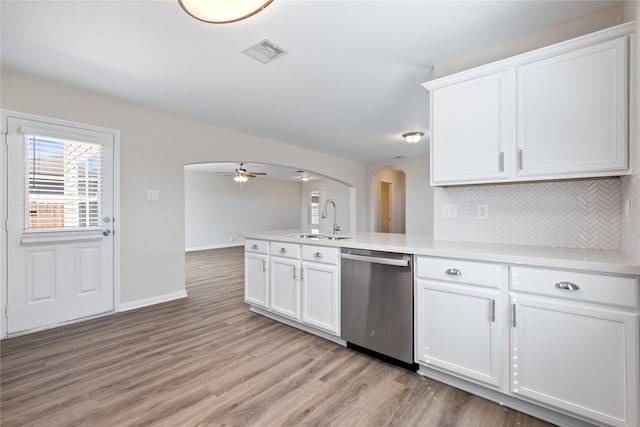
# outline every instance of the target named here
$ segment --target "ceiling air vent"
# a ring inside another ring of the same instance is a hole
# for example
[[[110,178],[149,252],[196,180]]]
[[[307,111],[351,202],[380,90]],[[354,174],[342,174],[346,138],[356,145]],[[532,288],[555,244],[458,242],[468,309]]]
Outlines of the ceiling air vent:
[[[247,55],[265,64],[274,60],[286,54],[288,52],[283,49],[279,47],[272,42],[266,39],[265,39],[243,51]]]

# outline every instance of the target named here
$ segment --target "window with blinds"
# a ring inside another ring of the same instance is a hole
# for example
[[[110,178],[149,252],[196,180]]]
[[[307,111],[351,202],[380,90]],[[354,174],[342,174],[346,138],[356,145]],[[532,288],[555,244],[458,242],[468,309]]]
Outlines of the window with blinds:
[[[320,221],[320,192],[317,190],[312,190],[309,194],[309,225],[318,225]]]
[[[99,229],[102,215],[102,187],[103,147],[99,144],[34,135],[24,135],[24,227],[26,231],[90,229]]]

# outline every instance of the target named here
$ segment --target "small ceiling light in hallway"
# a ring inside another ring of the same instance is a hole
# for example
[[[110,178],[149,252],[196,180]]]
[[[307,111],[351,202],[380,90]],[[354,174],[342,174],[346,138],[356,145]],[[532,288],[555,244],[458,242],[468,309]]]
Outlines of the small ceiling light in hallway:
[[[421,139],[424,134],[423,132],[410,132],[402,135],[408,143],[412,144],[416,143]]]
[[[244,0],[240,1],[236,0],[178,0],[179,4],[188,14],[197,19],[205,22],[218,24],[236,22],[247,18],[256,14],[271,4],[273,0]]]

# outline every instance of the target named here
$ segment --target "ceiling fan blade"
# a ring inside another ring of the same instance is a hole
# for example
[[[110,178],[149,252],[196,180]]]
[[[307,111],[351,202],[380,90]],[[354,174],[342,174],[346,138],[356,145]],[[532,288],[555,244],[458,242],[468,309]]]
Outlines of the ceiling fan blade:
[[[246,172],[253,175],[263,175],[263,176],[267,175],[266,173],[262,172]]]

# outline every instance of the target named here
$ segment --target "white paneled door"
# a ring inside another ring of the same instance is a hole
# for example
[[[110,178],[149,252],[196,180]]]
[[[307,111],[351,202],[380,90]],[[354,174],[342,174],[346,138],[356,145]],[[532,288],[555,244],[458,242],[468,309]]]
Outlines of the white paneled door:
[[[6,309],[8,335],[45,328],[83,318],[114,311],[114,148],[116,133],[35,119],[28,119],[7,115],[7,248],[8,270]]]

